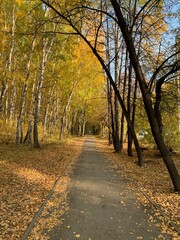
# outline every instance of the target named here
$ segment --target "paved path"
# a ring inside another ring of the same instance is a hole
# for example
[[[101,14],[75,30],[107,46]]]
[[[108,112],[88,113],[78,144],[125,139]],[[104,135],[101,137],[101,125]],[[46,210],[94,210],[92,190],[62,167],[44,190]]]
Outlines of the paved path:
[[[125,180],[120,177],[116,172],[109,167],[107,162],[99,152],[96,149],[94,138],[88,137],[85,142],[82,153],[73,174],[69,192],[70,210],[62,217],[65,219],[62,226],[56,226],[48,233],[51,240],[72,240],[76,239],[89,240],[129,240],[142,239],[146,240],[153,239],[158,239],[158,235],[161,234],[157,228],[153,225],[150,226],[147,221],[147,217],[143,211],[143,207],[138,206],[133,191],[128,189]]]

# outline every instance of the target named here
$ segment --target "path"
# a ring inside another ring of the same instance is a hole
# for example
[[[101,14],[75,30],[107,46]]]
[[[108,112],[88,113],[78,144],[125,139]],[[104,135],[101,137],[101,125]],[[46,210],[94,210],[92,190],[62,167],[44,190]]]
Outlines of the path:
[[[147,217],[143,211],[143,207],[138,207],[133,191],[127,188],[126,181],[119,176],[116,172],[109,167],[107,162],[99,152],[97,151],[94,138],[88,137],[85,142],[81,156],[72,176],[69,193],[70,209],[63,217],[64,221],[62,226],[56,226],[48,233],[51,240],[71,240],[75,239],[90,240],[129,240],[142,239],[146,240],[151,239],[158,239],[158,235],[162,234],[152,223],[151,227],[147,221]]]

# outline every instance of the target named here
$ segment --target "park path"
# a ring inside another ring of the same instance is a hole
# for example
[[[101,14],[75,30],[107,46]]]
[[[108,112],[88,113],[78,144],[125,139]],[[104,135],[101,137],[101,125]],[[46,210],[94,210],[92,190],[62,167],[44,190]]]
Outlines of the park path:
[[[48,234],[51,240],[72,240],[76,239],[89,240],[129,240],[142,239],[146,240],[151,239],[159,239],[158,236],[163,234],[155,227],[154,223],[148,223],[146,213],[145,215],[143,207],[137,204],[136,197],[132,190],[127,188],[127,182],[112,169],[108,166],[108,162],[103,155],[97,151],[94,137],[87,137],[85,141],[81,155],[77,165],[72,175],[72,180],[69,186],[69,194],[68,196],[70,207],[69,211],[64,214],[63,219],[63,225],[54,227]],[[168,239],[167,237],[163,239]]]

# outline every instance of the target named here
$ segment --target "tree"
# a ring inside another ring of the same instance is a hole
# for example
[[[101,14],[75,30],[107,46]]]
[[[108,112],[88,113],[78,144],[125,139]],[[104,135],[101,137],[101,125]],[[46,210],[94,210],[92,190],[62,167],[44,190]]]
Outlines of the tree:
[[[112,7],[114,11],[116,16],[112,14],[111,15],[112,19],[117,22],[120,28],[128,50],[131,63],[136,74],[137,80],[139,84],[141,91],[143,99],[144,104],[151,128],[155,141],[160,151],[168,170],[175,188],[175,190],[180,191],[180,178],[169,152],[164,142],[164,140],[161,134],[157,119],[156,118],[151,97],[152,97],[147,85],[146,80],[139,61],[135,48],[134,42],[122,12],[121,5],[115,0],[111,0]],[[133,138],[137,149],[138,149],[138,143],[136,140],[136,136],[134,131],[128,114],[121,97],[118,90],[115,85],[112,77],[98,51],[91,43],[82,32],[77,25],[73,23],[73,20],[70,15],[67,14],[70,12],[66,12],[66,15],[62,13],[60,8],[59,11],[54,5],[49,3],[44,0],[41,1],[47,5],[59,16],[67,23],[81,36],[91,49],[103,67],[114,89],[115,93],[118,97],[120,103],[127,120],[129,128],[131,129]],[[144,8],[148,5],[152,1],[148,1],[141,9],[137,15],[138,17]],[[104,12],[109,15],[111,14],[105,11],[101,9],[96,11]],[[98,35],[99,31],[96,31]],[[97,39],[97,34],[95,38]]]
[[[111,0],[112,5],[116,14],[120,28],[126,43],[130,58],[132,64],[137,77],[143,98],[143,100],[148,118],[150,123],[151,128],[154,138],[163,158],[168,170],[174,185],[175,189],[175,190],[180,191],[180,177],[175,166],[168,150],[164,142],[153,108],[153,106],[150,93],[145,79],[134,47],[132,38],[129,32],[127,25],[123,16],[122,13],[120,6],[116,0]]]

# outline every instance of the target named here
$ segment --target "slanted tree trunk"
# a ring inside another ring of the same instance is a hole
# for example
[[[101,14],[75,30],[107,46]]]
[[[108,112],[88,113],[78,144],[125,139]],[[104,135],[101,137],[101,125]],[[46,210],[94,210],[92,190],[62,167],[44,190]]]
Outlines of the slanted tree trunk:
[[[122,99],[124,103],[125,99],[125,91],[126,85],[124,81],[123,80],[123,77],[122,75],[121,77],[123,65],[124,52],[125,48],[124,50],[124,44],[123,40],[121,40],[122,42],[122,46],[120,62],[119,73],[119,79],[118,83],[119,87],[119,91],[122,92]],[[120,120],[120,150],[121,152],[123,148],[124,138],[124,114],[122,110]],[[125,76],[124,74],[124,79],[126,79]],[[125,70],[126,72],[126,67]],[[123,82],[122,84],[122,80]]]
[[[155,116],[157,120],[161,135],[163,132],[163,124],[162,119],[160,106],[161,102],[162,94],[162,86],[164,83],[167,77],[180,69],[180,67],[175,64],[167,73],[158,80],[157,80],[156,84],[156,88],[155,89],[156,95],[154,107]]]
[[[151,98],[151,94],[146,83],[145,78],[143,73],[134,47],[132,38],[129,32],[128,27],[125,21],[119,5],[117,1],[118,0],[111,0],[111,2],[118,20],[119,25],[124,38],[126,43],[130,58],[132,64],[138,80],[142,95],[145,108],[149,121],[154,139],[162,156],[169,173],[176,191],[180,192],[180,177],[177,170],[175,165],[171,157],[168,149],[165,143],[163,138],[156,118],[155,115]]]

